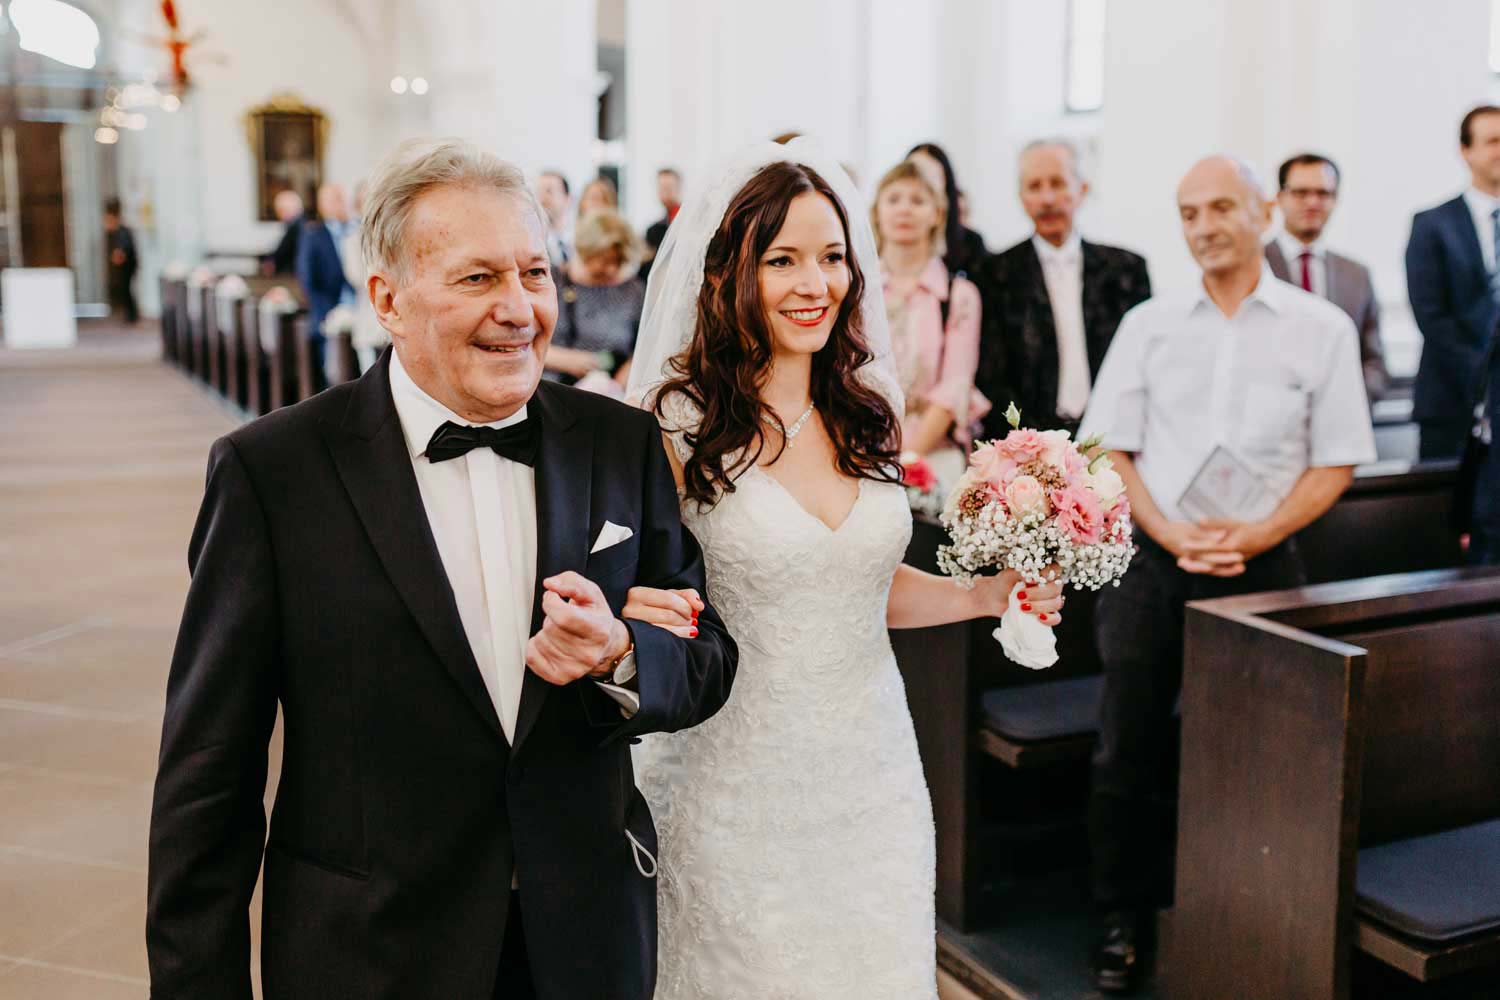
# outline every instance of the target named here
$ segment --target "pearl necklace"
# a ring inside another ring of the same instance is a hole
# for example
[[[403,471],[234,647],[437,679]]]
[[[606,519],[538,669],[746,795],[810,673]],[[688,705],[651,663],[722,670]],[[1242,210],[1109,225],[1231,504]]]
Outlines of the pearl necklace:
[[[794,439],[800,432],[811,416],[815,407],[811,402],[808,407],[799,418],[784,430],[784,439],[788,448],[792,447]],[[770,426],[775,426],[775,421],[770,415],[762,414],[762,419]]]

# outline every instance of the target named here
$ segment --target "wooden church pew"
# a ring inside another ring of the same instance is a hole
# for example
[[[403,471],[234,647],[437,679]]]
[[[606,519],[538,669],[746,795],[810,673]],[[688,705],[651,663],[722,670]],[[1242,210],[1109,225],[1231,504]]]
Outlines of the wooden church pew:
[[[1500,570],[1453,570],[1370,579],[1190,605],[1187,621],[1175,906],[1166,924],[1164,964],[1170,997],[1343,999],[1350,996],[1352,958],[1358,948],[1405,972],[1412,983],[1461,975],[1485,977],[1500,997],[1500,697]],[[1442,846],[1421,838],[1454,833],[1469,840],[1469,857],[1446,858]]]

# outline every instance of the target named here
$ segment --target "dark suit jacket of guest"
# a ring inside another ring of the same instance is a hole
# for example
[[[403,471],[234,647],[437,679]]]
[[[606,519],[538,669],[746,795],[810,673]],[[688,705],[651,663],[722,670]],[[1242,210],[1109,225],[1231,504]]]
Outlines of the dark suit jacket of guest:
[[[1483,256],[1467,203],[1461,195],[1437,207],[1415,215],[1405,257],[1409,298],[1416,323],[1423,336],[1423,348],[1414,388],[1413,417],[1420,422],[1463,422],[1469,419],[1479,378],[1479,368],[1488,342],[1500,318],[1500,311],[1491,294]]]
[[[300,217],[287,223],[277,246],[266,259],[271,264],[273,275],[295,275],[297,268],[299,243],[305,220]]]
[[[990,255],[982,237],[978,232],[960,225],[958,239],[955,244],[947,246],[944,258],[944,263],[950,274],[956,276],[961,274],[977,282],[979,273],[983,268]]]
[[[1385,364],[1380,333],[1380,309],[1369,270],[1364,264],[1327,250],[1324,260],[1326,298],[1342,309],[1354,322],[1360,337],[1360,353],[1368,399],[1373,402],[1384,396],[1389,386],[1389,375]],[[1265,248],[1266,259],[1276,278],[1300,286],[1300,273],[1295,277],[1278,243],[1272,240]]]
[[[133,233],[127,226],[120,224],[115,230],[106,234],[107,266],[108,281],[112,289],[117,292],[127,291],[138,269],[138,257]],[[122,251],[124,258],[123,263],[117,264],[111,258],[116,250]]]
[[[637,274],[643,282],[647,280],[656,254],[665,238],[671,222],[670,218],[664,217],[647,227],[644,237],[645,242],[649,248],[649,256],[642,260],[638,267]]]
[[[309,334],[314,337],[323,337],[322,325],[327,313],[337,306],[344,289],[352,289],[345,275],[339,250],[328,227],[320,219],[304,222],[297,246],[296,274],[307,295],[309,307]]]
[[[508,744],[468,643],[423,504],[389,386],[389,353],[362,378],[250,423],[214,444],[203,505],[190,545],[191,584],[171,669],[151,826],[147,939],[154,1000],[250,999],[248,904],[264,859],[261,966],[266,1000],[492,1000],[496,979],[514,872],[539,997],[650,1000],[656,975],[656,882],[638,870],[631,837],[655,855],[656,836],[648,805],[633,784],[629,745],[638,734],[687,728],[713,715],[728,697],[738,653],[715,611],[703,610],[694,641],[633,621],[641,707],[628,722],[591,680],[556,688],[526,671],[513,746]],[[543,429],[536,468],[537,580],[574,569],[596,582],[618,615],[631,585],[706,590],[700,548],[683,526],[659,427],[651,415],[596,395],[542,382],[530,404]],[[279,703],[284,718],[285,750],[267,842],[263,805],[269,740]],[[634,529],[634,537],[592,555],[589,548],[607,519]],[[543,621],[538,583],[531,631]]]
[[[984,421],[984,437],[1002,437],[1009,429],[1004,414],[1011,401],[1022,411],[1024,425],[1046,430],[1064,425],[1056,413],[1059,376],[1058,346],[1053,313],[1039,256],[1030,238],[992,257],[982,273],[981,288],[985,296],[980,362],[975,385],[994,406]],[[1123,315],[1152,294],[1145,258],[1125,249],[1082,241],[1082,311],[1091,377],[1095,379]]]

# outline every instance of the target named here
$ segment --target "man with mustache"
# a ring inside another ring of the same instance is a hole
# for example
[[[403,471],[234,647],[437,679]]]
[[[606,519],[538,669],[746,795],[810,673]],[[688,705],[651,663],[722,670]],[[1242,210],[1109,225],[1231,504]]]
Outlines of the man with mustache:
[[[1142,978],[1151,910],[1169,903],[1174,819],[1172,776],[1173,711],[1182,677],[1185,602],[1297,586],[1305,579],[1293,536],[1331,507],[1352,480],[1354,466],[1376,459],[1355,327],[1343,310],[1314,294],[1273,278],[1260,239],[1270,220],[1270,205],[1249,167],[1227,156],[1214,156],[1195,164],[1178,187],[1178,209],[1186,242],[1204,277],[1189,295],[1157,297],[1126,314],[1099,374],[1081,433],[1100,433],[1129,492],[1140,551],[1121,587],[1100,592],[1096,613],[1096,632],[1105,678],[1099,742],[1094,754],[1090,822],[1094,896],[1105,922],[1093,965],[1097,986],[1105,992],[1126,993]]]
[[[1152,294],[1145,260],[1131,251],[1081,240],[1075,228],[1075,214],[1090,189],[1080,170],[1077,151],[1067,139],[1042,139],[1026,145],[1019,162],[1020,199],[1035,228],[1033,236],[991,258],[976,278],[985,296],[981,358],[975,384],[994,404],[985,424],[986,437],[1005,436],[1004,411],[1014,401],[1029,426],[1075,430],[1088,402],[1091,386],[1123,314]]]

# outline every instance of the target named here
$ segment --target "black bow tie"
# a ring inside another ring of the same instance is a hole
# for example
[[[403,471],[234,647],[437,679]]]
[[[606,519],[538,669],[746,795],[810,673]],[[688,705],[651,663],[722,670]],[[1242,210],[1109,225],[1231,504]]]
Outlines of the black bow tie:
[[[539,422],[529,418],[501,428],[458,425],[448,420],[438,427],[431,437],[425,453],[430,462],[436,463],[459,457],[476,448],[489,447],[500,456],[534,467],[539,443]]]

